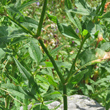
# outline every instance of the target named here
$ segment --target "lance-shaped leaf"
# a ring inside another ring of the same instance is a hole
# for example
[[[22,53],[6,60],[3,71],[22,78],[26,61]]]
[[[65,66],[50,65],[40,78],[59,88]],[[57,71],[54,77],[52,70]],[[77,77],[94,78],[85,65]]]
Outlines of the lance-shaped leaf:
[[[69,18],[69,19],[76,27],[77,28],[78,28],[80,32],[82,32],[82,28],[80,20],[77,18],[77,15],[76,17],[74,12],[69,12],[70,9],[73,9],[72,5],[71,7],[72,3],[71,0],[65,0],[65,5],[66,13]]]
[[[105,51],[110,51],[110,42],[106,42],[102,44],[100,48]]]
[[[75,13],[83,15],[90,15],[91,11],[91,7],[89,6],[85,0],[76,0],[75,4],[77,8],[78,9],[74,9],[70,10],[73,11]]]
[[[109,22],[110,22],[110,12],[108,12],[104,14],[104,15],[100,18],[105,20]]]
[[[5,57],[5,52],[1,47],[0,50],[0,62],[1,60],[1,59]]]
[[[98,49],[93,50],[95,49],[87,49],[82,52],[79,56],[79,58],[81,61],[81,65],[87,65],[85,66],[90,65],[97,63],[98,63],[104,60],[110,59],[110,52],[105,52],[104,50],[97,48]]]
[[[66,37],[78,39],[80,39],[79,36],[78,36],[70,25],[60,24],[57,20],[57,25],[59,30],[61,33],[62,34]]]
[[[7,89],[8,92],[15,96],[17,96],[23,99],[28,98],[28,94],[19,86],[15,86],[14,84],[10,83],[6,84],[2,84],[1,87]]]
[[[30,85],[32,90],[33,88],[33,91],[37,91],[38,93],[39,89],[39,88],[32,75],[27,71],[25,67],[22,66],[18,60],[14,58],[16,64],[18,68],[20,73],[21,73],[24,80],[25,81],[26,81],[27,86],[30,87]]]
[[[62,35],[63,34],[65,37],[69,37],[69,38],[75,38],[75,39],[79,39],[78,35],[75,32],[73,29],[70,25],[60,24],[57,18],[56,18],[56,16],[53,16],[53,15],[48,14],[49,19],[52,20],[53,22],[57,23],[58,28]],[[79,26],[80,32],[82,30],[81,25],[79,23],[78,19],[75,19],[76,21],[74,21],[74,23],[77,28]],[[76,24],[76,21],[77,21],[77,24]],[[79,25],[77,26],[77,25]]]
[[[39,64],[42,59],[42,53],[41,49],[40,49],[38,44],[33,40],[31,40],[29,49],[29,53],[32,59],[38,64]]]
[[[85,70],[84,70],[80,72],[73,76],[74,77],[70,80],[72,83],[73,84],[77,84],[81,81],[84,76],[88,71],[88,69],[87,69]]]

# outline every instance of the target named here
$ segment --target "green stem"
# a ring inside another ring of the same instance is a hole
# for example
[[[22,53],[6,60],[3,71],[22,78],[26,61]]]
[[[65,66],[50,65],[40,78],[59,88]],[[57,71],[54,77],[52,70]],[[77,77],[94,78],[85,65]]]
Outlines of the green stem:
[[[39,42],[45,52],[51,61],[54,67],[57,72],[58,75],[62,83],[66,82],[65,81],[62,74],[61,73],[55,61],[45,46],[41,39],[38,39]]]
[[[45,46],[42,40],[40,39],[38,39],[39,42],[41,46],[51,61],[55,69],[56,70],[59,77],[62,83],[66,82],[65,81],[62,74],[61,73],[55,61]],[[43,9],[41,15],[40,21],[38,27],[37,33],[35,37],[36,37],[36,38],[40,36],[41,32],[41,30],[43,22],[46,9],[47,5],[47,0],[45,0],[44,3]]]
[[[7,14],[7,18],[8,18],[16,24],[23,29],[24,29],[24,31],[32,35],[33,36],[35,36],[33,32],[29,30],[18,22],[12,18],[8,15]]]
[[[84,39],[81,44],[78,52],[74,60],[69,73],[66,80],[66,83],[68,83],[68,81],[73,72],[74,69],[75,71],[75,64],[78,57],[80,53],[82,48],[85,41],[85,39]]]
[[[64,110],[67,110],[67,104],[68,106],[67,101],[67,85],[64,84],[63,87],[63,100]]]
[[[102,15],[103,14],[106,1],[107,0],[102,0],[101,5],[101,10],[100,15]]]
[[[47,0],[45,0],[44,3],[43,9],[41,15],[41,17],[39,23],[37,32],[36,37],[39,37],[41,33],[42,24],[43,24],[44,17],[46,10],[47,4]]]

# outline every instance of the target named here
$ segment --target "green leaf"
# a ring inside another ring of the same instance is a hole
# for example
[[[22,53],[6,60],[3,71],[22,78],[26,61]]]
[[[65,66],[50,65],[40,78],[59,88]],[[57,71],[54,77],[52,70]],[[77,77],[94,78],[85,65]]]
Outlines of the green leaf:
[[[90,20],[87,24],[87,29],[89,33],[93,36],[95,33],[99,31],[103,33],[103,30],[101,25],[100,24],[96,24],[91,21]]]
[[[68,9],[72,9],[73,8],[71,0],[65,0],[65,8]]]
[[[65,0],[65,5],[66,13],[69,18],[70,21],[78,28],[80,32],[82,32],[82,28],[80,20],[76,17],[78,16],[74,16],[76,15],[72,12],[69,12],[70,9],[74,9],[73,8],[71,0]]]
[[[101,65],[101,67],[105,69],[109,74],[110,72],[110,61],[108,62],[107,62]]]
[[[105,42],[107,43],[103,43],[100,48],[105,51],[110,51],[110,42]]]
[[[88,32],[85,28],[82,33],[83,36],[85,36],[89,33]]]
[[[94,93],[94,89],[91,85],[85,84],[85,85],[89,91],[92,91],[90,92]]]
[[[55,23],[57,23],[57,17],[52,15],[48,13],[47,14],[50,20],[54,22]]]
[[[0,26],[0,37],[7,36],[8,34],[8,27],[6,26]]]
[[[41,105],[43,104],[39,105],[35,105],[33,108],[33,110],[49,110],[47,106],[45,105]]]
[[[1,86],[2,88],[6,88],[8,92],[15,96],[17,96],[23,99],[25,99],[27,96],[26,92],[19,86],[15,86],[14,84],[10,83],[6,84],[2,84]]]
[[[68,26],[63,24],[62,26],[57,20],[57,24],[58,28],[62,35],[64,35],[66,37],[72,38],[79,39],[79,36],[78,36],[70,25]]]
[[[40,49],[38,44],[33,40],[31,40],[29,49],[29,53],[31,57],[37,64],[38,66],[40,62],[42,59],[42,53],[41,49]]]
[[[21,0],[17,0],[14,6],[17,8],[21,5]]]
[[[110,75],[109,75],[105,78],[103,78],[93,83],[93,85],[100,85],[102,83],[107,82],[107,84],[110,79]],[[106,86],[106,85],[105,84],[105,86]]]
[[[95,56],[95,50],[88,49],[84,50],[79,56],[80,61],[81,59],[81,65],[83,65],[91,61],[96,59]]]
[[[79,56],[79,58],[81,61],[81,65],[83,65],[90,62],[92,63],[96,60],[97,62],[97,59],[102,59],[106,54],[106,52],[98,48],[97,49],[93,50],[95,49],[87,49],[82,52]]]
[[[51,55],[56,55],[57,52],[63,47],[64,47],[65,43],[64,45],[61,45],[51,51],[50,52]],[[48,59],[48,56],[47,55],[43,57],[42,61],[46,61],[44,60]]]
[[[48,79],[48,81],[50,84],[51,85],[52,85],[57,88],[57,84],[52,77],[53,76],[47,75]]]
[[[90,15],[90,14],[89,10],[88,10],[84,8],[79,8],[81,9],[71,9],[67,12],[72,12],[76,14],[86,15]]]
[[[21,25],[22,25],[28,29],[32,31],[33,31],[33,28],[35,32],[38,26],[38,22],[34,19],[26,16],[24,17],[25,16],[20,16],[19,20],[16,21],[19,21]]]
[[[35,91],[38,92],[39,92],[39,87],[35,81],[33,77],[26,69],[26,68],[23,67],[18,60],[14,58],[16,64],[20,72],[21,73],[24,80],[25,81],[27,82],[25,82],[29,88],[31,85],[31,90],[32,88],[34,93]]]
[[[56,61],[56,64],[60,67],[68,68],[68,70],[71,66],[71,63],[68,62]]]
[[[77,84],[81,81],[84,76],[88,71],[88,69],[84,70],[80,72],[73,76],[73,78],[71,80],[72,84]]]
[[[53,100],[57,98],[62,97],[62,94],[61,93],[57,91],[52,91],[54,92],[44,94],[44,99],[47,100],[45,99],[49,100],[52,99],[50,100],[54,99]]]
[[[73,12],[68,12],[70,11],[66,10],[66,13],[69,19],[76,27],[77,28],[79,29],[80,33],[82,32],[82,28],[80,20],[76,17],[78,16],[75,16]]]
[[[71,12],[72,10],[72,12],[83,15],[90,15],[91,11],[91,7],[89,6],[85,0],[76,0],[75,4],[77,8],[78,9],[73,9],[69,11]]]
[[[110,12],[108,12],[104,14],[104,15],[100,18],[105,20],[109,22],[110,22]]]
[[[0,50],[0,62],[2,58],[4,58],[6,53],[5,52],[1,47]]]
[[[37,1],[35,0],[31,0],[27,2],[22,2],[24,3],[20,5],[22,6],[19,6],[18,10],[21,10],[35,2]]]

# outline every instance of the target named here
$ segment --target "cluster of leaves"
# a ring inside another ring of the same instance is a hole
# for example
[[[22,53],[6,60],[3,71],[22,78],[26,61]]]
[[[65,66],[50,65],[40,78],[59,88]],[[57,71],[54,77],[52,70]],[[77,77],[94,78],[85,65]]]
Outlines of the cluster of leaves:
[[[69,19],[64,20],[65,23],[61,24],[59,19],[57,19],[59,15],[62,17],[61,19],[66,17],[66,15],[61,16],[59,12],[57,17],[50,14],[53,11],[53,15],[57,13],[54,11],[49,9],[44,22],[42,30],[42,34],[44,43],[50,51],[51,55],[55,58],[56,63],[61,70],[62,74],[67,81],[67,95],[78,94],[83,94],[88,96],[96,100],[108,109],[110,106],[110,69],[110,61],[107,59],[110,59],[110,41],[109,37],[110,33],[110,12],[103,13],[106,0],[101,2],[96,7],[92,7],[84,0],[75,0],[75,4],[69,0],[65,0],[65,11]],[[52,63],[42,49],[39,44],[38,40],[32,36],[38,28],[39,18],[39,14],[41,10],[43,1],[39,1],[39,5],[36,4],[36,0],[16,0],[18,1],[10,0],[2,0],[0,3],[1,8],[0,11],[1,15],[0,20],[0,79],[0,108],[4,110],[13,109],[11,110],[19,109],[21,105],[24,107],[24,110],[27,110],[28,105],[31,103],[33,109],[44,110],[49,110],[45,105],[57,99],[61,100],[63,87],[59,78],[54,68]],[[103,37],[103,41],[98,42],[100,33]],[[56,31],[58,26],[60,33]],[[58,7],[62,6],[59,2]],[[55,40],[53,46],[53,42],[51,39]],[[38,102],[40,104],[33,105]],[[51,31],[47,31],[52,29],[52,35]],[[65,13],[59,10],[57,11]],[[49,38],[45,37],[49,35]],[[79,32],[73,31],[78,30]],[[51,0],[48,2],[51,3]],[[64,1],[62,0],[63,5]],[[54,3],[57,1],[53,1]],[[48,23],[54,24],[52,25]],[[59,52],[57,51],[62,50]]]

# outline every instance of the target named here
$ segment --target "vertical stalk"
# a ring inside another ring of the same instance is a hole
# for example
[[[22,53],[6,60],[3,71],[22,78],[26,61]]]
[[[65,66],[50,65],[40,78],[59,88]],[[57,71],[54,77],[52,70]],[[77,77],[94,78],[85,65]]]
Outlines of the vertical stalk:
[[[41,46],[51,61],[60,79],[62,83],[62,85],[65,81],[62,74],[61,73],[61,72],[57,65],[55,61],[45,46],[41,39],[38,39],[39,42]]]
[[[100,15],[102,15],[103,14],[106,1],[107,0],[102,0],[101,5],[101,10]]]
[[[47,0],[44,0],[44,4],[41,15],[40,20],[38,25],[38,29],[37,32],[36,37],[39,37],[41,33],[42,26],[45,14],[47,5]]]
[[[68,106],[67,101],[67,85],[64,84],[63,87],[63,100],[64,110],[67,110],[67,104]]]
[[[75,70],[75,64],[78,57],[80,53],[83,46],[85,40],[83,40],[81,44],[78,52],[73,62],[69,73],[66,80],[66,83],[68,83],[69,79],[72,74],[73,70]]]
[[[60,70],[57,65],[55,61],[49,52],[40,38],[38,40],[41,46],[51,61],[55,69],[56,70],[59,77],[62,83],[64,83],[64,79],[62,74],[61,74]],[[40,36],[41,32],[41,30],[43,22],[46,9],[47,5],[47,0],[45,0],[44,3],[43,9],[41,15],[41,17],[39,23],[37,32],[36,36],[34,36],[32,37],[38,38]]]

